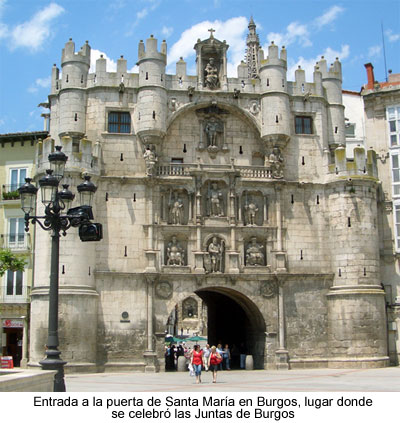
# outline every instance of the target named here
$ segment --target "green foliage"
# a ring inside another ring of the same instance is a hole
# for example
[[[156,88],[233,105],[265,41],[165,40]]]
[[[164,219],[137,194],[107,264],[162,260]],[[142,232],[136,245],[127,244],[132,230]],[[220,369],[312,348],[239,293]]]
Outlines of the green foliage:
[[[20,196],[19,191],[15,190],[17,191],[4,192],[2,193],[4,201],[5,200],[15,200],[20,198]]]
[[[0,249],[0,277],[4,275],[4,273],[8,270],[15,271],[19,271],[17,270],[23,271],[26,264],[26,261],[22,258],[20,258],[13,254],[10,250],[6,249]]]

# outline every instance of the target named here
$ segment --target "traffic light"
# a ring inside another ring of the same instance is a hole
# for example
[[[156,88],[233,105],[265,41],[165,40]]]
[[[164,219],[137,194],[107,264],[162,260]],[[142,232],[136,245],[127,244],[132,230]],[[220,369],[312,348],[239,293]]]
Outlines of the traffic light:
[[[91,241],[100,241],[103,237],[102,225],[99,223],[91,223],[87,222],[89,223],[83,223],[79,228],[79,236],[82,242]]]

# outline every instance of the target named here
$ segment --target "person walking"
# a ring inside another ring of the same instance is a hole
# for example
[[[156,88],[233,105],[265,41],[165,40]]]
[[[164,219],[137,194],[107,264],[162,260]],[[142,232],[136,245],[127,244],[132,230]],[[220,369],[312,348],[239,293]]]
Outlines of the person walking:
[[[222,357],[223,357],[223,366],[225,370],[230,370],[230,365],[231,355],[230,351],[229,346],[228,344],[225,344],[225,348],[224,346]]]
[[[205,348],[203,350],[203,364],[206,371],[208,371],[208,361],[210,354],[211,351],[210,346],[209,344],[206,344]]]
[[[200,351],[200,347],[199,345],[195,345],[191,356],[191,363],[192,363],[196,378],[196,382],[197,384],[201,383],[201,374],[203,359],[203,354],[201,349]]]
[[[217,351],[216,347],[212,345],[209,360],[209,368],[213,373],[213,383],[216,383],[217,373],[219,364],[222,362],[222,358],[220,354]]]
[[[222,359],[223,357],[223,348],[221,343],[218,343],[216,349],[217,353],[221,356]],[[222,360],[219,365],[219,370],[223,370],[223,367]]]

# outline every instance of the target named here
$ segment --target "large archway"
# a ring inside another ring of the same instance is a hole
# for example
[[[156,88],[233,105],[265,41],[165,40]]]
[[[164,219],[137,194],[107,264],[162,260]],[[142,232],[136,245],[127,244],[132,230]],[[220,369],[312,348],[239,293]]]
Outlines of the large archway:
[[[229,344],[232,353],[233,367],[238,367],[239,363],[237,354],[242,350],[247,354],[252,355],[254,360],[254,367],[260,369],[264,368],[265,334],[265,321],[258,308],[249,298],[237,291],[229,288],[221,287],[207,287],[194,292],[206,303],[208,317],[207,322],[208,342],[213,345],[222,344]]]

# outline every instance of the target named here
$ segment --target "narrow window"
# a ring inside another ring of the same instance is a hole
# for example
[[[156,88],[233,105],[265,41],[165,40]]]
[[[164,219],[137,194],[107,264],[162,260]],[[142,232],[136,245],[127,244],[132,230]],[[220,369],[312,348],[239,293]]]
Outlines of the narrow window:
[[[146,72],[146,76],[145,79],[148,80],[148,72]]]

